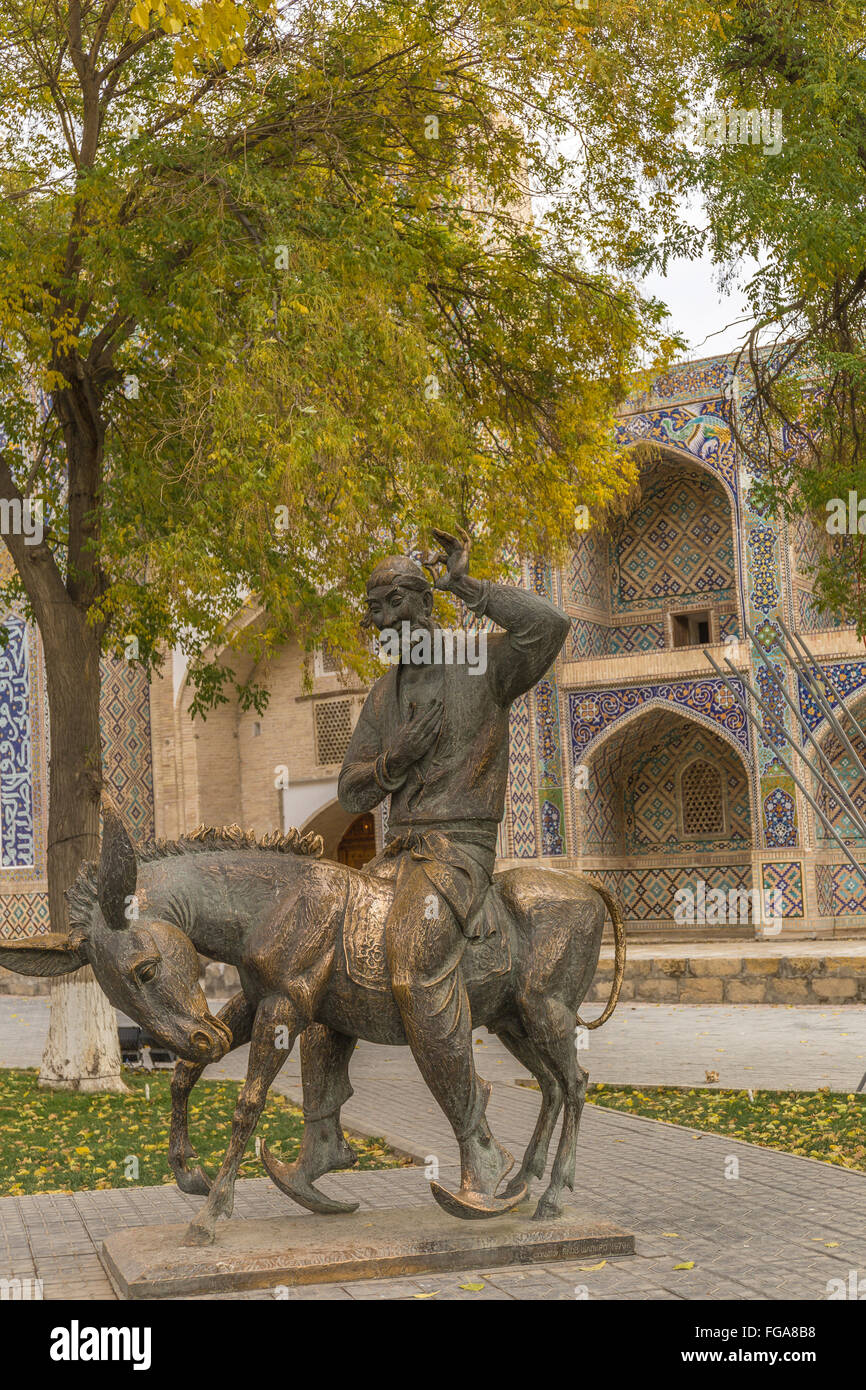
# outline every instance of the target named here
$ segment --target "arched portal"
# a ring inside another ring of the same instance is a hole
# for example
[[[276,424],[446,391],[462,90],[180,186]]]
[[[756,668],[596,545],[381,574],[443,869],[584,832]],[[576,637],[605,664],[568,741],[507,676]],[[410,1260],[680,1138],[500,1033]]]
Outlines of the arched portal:
[[[613,725],[588,751],[583,760],[586,785],[575,790],[581,866],[600,877],[620,898],[630,932],[687,933],[720,928],[744,935],[750,934],[751,910],[745,895],[752,889],[752,821],[749,780],[745,761],[733,742],[670,706],[655,705]],[[698,907],[717,892],[737,895],[734,912],[719,913]],[[688,889],[695,897],[695,918],[690,923],[684,915],[686,900],[676,895]]]
[[[375,856],[376,851],[374,819],[372,813],[353,814],[344,810],[336,798],[320,808],[300,827],[303,833],[313,832],[322,836],[324,857],[359,868]]]
[[[825,720],[821,726],[823,736],[819,736],[820,745],[831,764],[834,772],[858,814],[860,820],[866,820],[866,743],[855,731],[848,720],[843,720],[842,725],[857,756],[856,761],[852,759],[842,740]],[[822,785],[816,785],[813,791],[818,805],[843,840],[854,849],[860,859],[866,847],[866,838],[860,832],[841,798],[826,789],[833,782],[831,777]],[[839,847],[821,820],[815,816],[815,839],[819,847],[835,850]],[[862,728],[866,710],[866,703],[861,692],[859,700],[851,708]],[[822,771],[826,771],[825,765],[813,755],[814,749],[807,743],[806,750]]]
[[[575,619],[571,656],[575,659],[602,656],[614,657],[718,643],[742,632],[739,600],[741,559],[733,497],[723,478],[709,465],[687,454],[657,447],[641,468],[638,487],[628,513],[578,535],[564,585],[564,598]]]
[[[839,844],[810,806],[809,814],[818,860],[815,870],[816,893],[819,913],[837,918],[836,924],[847,919],[849,926],[861,932],[866,914],[866,885],[847,860]],[[823,720],[816,732],[820,744],[860,821],[866,821],[866,742],[853,728],[850,721],[843,716],[840,721],[857,756],[853,759],[838,734]],[[811,779],[816,802],[836,832],[861,864],[866,860],[866,837],[861,832],[841,796],[834,796],[827,783],[821,784]],[[862,728],[866,729],[866,696],[861,689],[844,702]],[[814,760],[826,775],[826,765],[814,756]],[[808,748],[810,756],[815,752],[810,744]]]
[[[368,812],[356,817],[346,830],[337,848],[335,857],[337,861],[357,869],[363,868],[376,854],[375,830],[373,816]]]

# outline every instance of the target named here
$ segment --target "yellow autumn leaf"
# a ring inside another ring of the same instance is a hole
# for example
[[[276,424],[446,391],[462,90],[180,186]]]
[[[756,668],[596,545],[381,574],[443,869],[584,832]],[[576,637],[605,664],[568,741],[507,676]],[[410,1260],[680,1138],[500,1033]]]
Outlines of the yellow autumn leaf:
[[[439,1291],[433,1291],[431,1292],[420,1293],[413,1295],[413,1299],[420,1300],[436,1297]]]
[[[674,1270],[692,1270],[695,1266],[695,1261],[687,1261],[674,1266]]]
[[[458,1286],[462,1289],[475,1292],[483,1290],[485,1287],[485,1283],[465,1283]]]
[[[591,1272],[599,1270],[606,1265],[607,1261],[603,1259],[597,1264],[585,1266],[579,1266],[580,1272]]]

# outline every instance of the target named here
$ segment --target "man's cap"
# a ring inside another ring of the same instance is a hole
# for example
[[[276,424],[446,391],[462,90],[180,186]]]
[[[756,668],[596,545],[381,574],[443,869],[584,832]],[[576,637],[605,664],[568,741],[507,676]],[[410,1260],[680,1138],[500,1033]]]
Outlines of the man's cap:
[[[383,596],[398,584],[402,587],[415,590],[432,590],[432,584],[420,565],[409,557],[400,555],[385,558],[376,565],[368,578],[366,589],[368,598]]]

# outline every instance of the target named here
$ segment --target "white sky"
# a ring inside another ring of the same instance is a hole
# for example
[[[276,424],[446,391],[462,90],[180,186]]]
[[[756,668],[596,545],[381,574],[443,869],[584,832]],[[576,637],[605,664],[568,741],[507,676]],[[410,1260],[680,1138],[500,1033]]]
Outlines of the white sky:
[[[669,316],[665,326],[671,331],[680,331],[688,340],[688,350],[684,355],[685,359],[723,355],[741,346],[753,321],[748,312],[744,293],[737,287],[746,283],[760,266],[758,262],[746,257],[739,267],[733,284],[725,292],[719,287],[720,273],[707,254],[699,258],[670,261],[666,276],[651,275],[642,282],[642,290],[668,304]],[[691,195],[680,214],[697,227],[706,227],[706,212],[700,197]]]
[[[725,294],[718,286],[718,274],[707,257],[699,260],[680,260],[669,263],[667,276],[652,275],[642,282],[643,291],[664,301],[669,306],[668,330],[681,332],[686,338],[689,346],[684,358],[705,357],[723,354],[740,346],[751,322],[748,317],[743,294],[734,289]]]
[[[744,296],[735,286],[724,293],[719,286],[719,273],[707,255],[700,258],[670,261],[666,276],[654,274],[641,281],[642,292],[664,301],[670,309],[665,329],[681,333],[689,343],[680,360],[721,355],[741,347],[752,321],[747,313]],[[684,200],[681,215],[697,227],[705,227],[708,218],[700,196],[693,194]],[[736,283],[744,283],[758,266],[750,259],[743,265]],[[558,147],[569,159],[575,156],[575,144],[570,140],[562,140]],[[543,213],[547,200],[540,198],[534,201],[537,209]]]

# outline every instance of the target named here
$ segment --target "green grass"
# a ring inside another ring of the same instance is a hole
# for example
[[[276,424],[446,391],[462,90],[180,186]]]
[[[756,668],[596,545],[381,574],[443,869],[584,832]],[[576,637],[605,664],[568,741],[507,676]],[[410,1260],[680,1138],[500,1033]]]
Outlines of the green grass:
[[[866,1095],[835,1094],[825,1090],[809,1092],[753,1091],[751,1100],[748,1091],[622,1086],[598,1084],[590,1086],[587,1099],[596,1105],[746,1141],[770,1148],[866,1172]]]
[[[157,1185],[174,1181],[167,1160],[170,1107],[170,1072],[123,1071],[129,1095],[86,1095],[38,1088],[36,1070],[0,1070],[0,1196],[75,1190]],[[202,1081],[190,1097],[190,1132],[193,1145],[211,1174],[217,1170],[228,1145],[232,1117],[241,1082],[232,1081]],[[272,1092],[256,1133],[286,1162],[296,1157],[303,1128],[302,1112],[283,1097]],[[362,1169],[402,1166],[406,1162],[396,1157],[381,1140],[352,1140]],[[264,1176],[264,1171],[251,1142],[240,1168],[239,1177]],[[129,1179],[126,1174],[134,1168],[127,1160],[137,1158],[137,1175]]]

